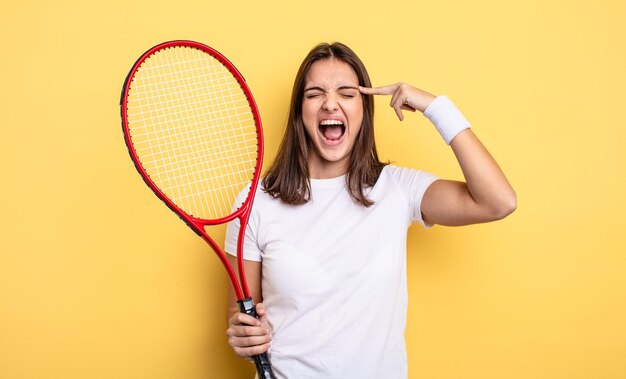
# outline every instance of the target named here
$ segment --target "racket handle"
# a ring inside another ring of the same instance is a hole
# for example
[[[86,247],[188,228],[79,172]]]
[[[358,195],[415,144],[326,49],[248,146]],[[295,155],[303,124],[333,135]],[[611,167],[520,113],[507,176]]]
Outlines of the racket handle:
[[[252,356],[252,358],[255,364],[259,379],[277,379],[273,372],[271,364],[268,357],[267,352],[258,355]],[[258,316],[256,312],[254,302],[251,297],[250,297],[237,301],[239,306],[240,312],[250,315],[258,319]]]

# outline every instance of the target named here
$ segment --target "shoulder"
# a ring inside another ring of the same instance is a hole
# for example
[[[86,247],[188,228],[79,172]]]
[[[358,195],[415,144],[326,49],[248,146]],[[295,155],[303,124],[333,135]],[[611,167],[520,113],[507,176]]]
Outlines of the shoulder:
[[[387,165],[383,171],[376,186],[383,192],[398,191],[403,197],[411,202],[419,202],[430,185],[439,179],[439,178],[431,173],[421,170],[391,165]]]
[[[381,173],[379,180],[393,181],[401,185],[409,185],[414,182],[430,182],[434,181],[438,178],[431,173],[421,170],[393,165],[390,164],[385,167]]]
[[[281,200],[275,199],[271,195],[264,191],[262,184],[259,182],[256,186],[254,193],[253,205],[252,210],[252,214],[259,213],[258,210],[260,209],[264,209],[275,204]],[[248,201],[251,194],[251,185],[247,185],[246,187],[239,191],[236,195],[234,199],[233,206],[233,211],[234,211],[243,205],[247,201]]]
[[[428,188],[440,178],[431,173],[421,170],[390,165],[383,172],[386,179],[392,182],[397,191],[406,202],[408,206],[408,216],[410,222],[417,222],[426,227],[432,226],[424,221],[421,212],[421,203]]]
[[[266,191],[261,181],[260,180],[255,193],[253,212],[255,208],[258,211],[266,211],[269,209],[275,209],[283,207],[289,205],[285,203],[279,198],[273,196]]]

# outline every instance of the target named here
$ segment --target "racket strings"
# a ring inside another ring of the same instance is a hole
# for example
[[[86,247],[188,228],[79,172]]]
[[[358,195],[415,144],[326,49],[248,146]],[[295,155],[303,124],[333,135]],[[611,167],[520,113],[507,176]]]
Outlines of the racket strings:
[[[255,120],[249,102],[236,79],[217,59],[202,51],[187,47],[176,47],[159,51],[144,61],[135,74],[128,96],[128,124],[134,149],[142,165],[150,177],[165,195],[188,214],[205,219],[218,219],[231,214],[236,197],[243,190],[250,186],[257,165],[258,149],[258,137]]]
[[[178,155],[179,163],[186,165],[190,168],[199,169],[199,158],[215,158],[215,152],[205,151],[208,154],[200,155],[203,152],[193,151],[189,152],[182,152]],[[244,160],[248,158],[247,151],[244,156],[240,150],[240,142],[236,142],[235,145],[231,145],[225,144],[220,152],[221,153],[231,154],[234,158],[238,157]],[[150,145],[149,147],[142,149],[137,149],[137,151],[143,154],[144,158],[151,158],[155,160],[155,165],[153,168],[163,170],[167,168],[167,165],[163,166],[156,164],[156,162],[162,162],[164,161],[163,157],[156,155]],[[217,165],[213,168],[220,169],[226,169],[229,167],[225,165],[223,166]],[[257,140],[244,141],[250,143]]]

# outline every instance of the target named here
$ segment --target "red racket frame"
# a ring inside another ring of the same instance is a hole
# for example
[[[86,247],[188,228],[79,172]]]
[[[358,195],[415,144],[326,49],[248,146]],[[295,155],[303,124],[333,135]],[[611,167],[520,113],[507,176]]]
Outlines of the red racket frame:
[[[226,270],[238,300],[250,297],[243,262],[243,248],[245,233],[261,171],[263,156],[263,137],[261,120],[258,109],[251,92],[246,83],[245,79],[232,63],[219,52],[208,46],[194,41],[184,40],[175,40],[159,44],[146,51],[134,64],[125,81],[121,99],[121,111],[124,136],[128,150],[136,168],[145,182],[160,199],[173,211],[193,230],[210,245],[224,266]],[[242,206],[229,215],[215,220],[210,220],[193,217],[184,211],[165,195],[151,179],[142,165],[133,147],[132,139],[128,128],[127,107],[128,91],[135,74],[143,62],[156,51],[172,47],[186,47],[195,48],[207,53],[216,59],[226,67],[238,82],[248,101],[254,118],[258,139],[258,150],[257,161],[249,193]],[[206,232],[204,227],[208,225],[217,225],[226,223],[235,219],[239,217],[240,223],[237,245],[237,263],[240,281],[236,276],[235,272],[227,259],[226,254],[219,246]]]

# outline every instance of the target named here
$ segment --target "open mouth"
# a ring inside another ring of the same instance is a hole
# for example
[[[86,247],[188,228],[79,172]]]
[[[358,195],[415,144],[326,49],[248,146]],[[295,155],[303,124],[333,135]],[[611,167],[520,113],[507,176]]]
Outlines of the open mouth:
[[[319,125],[319,130],[322,135],[326,140],[333,141],[337,141],[341,139],[345,132],[345,126],[342,121],[338,120],[322,120]]]

